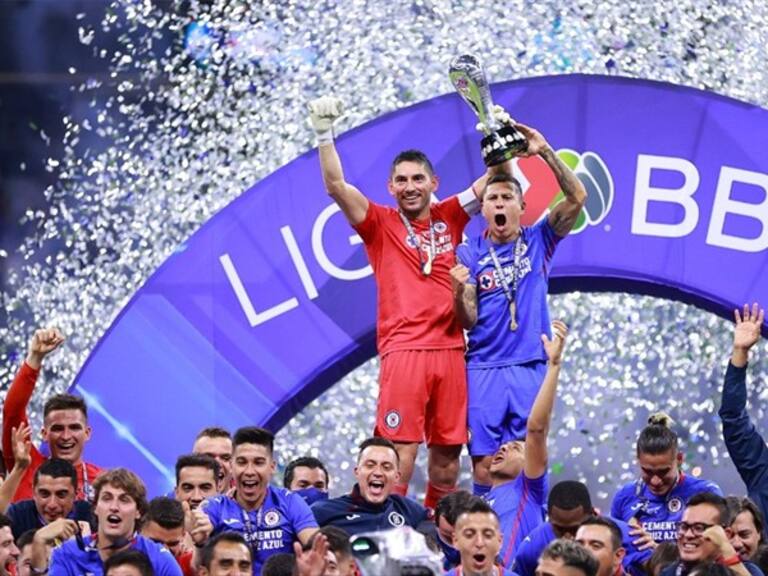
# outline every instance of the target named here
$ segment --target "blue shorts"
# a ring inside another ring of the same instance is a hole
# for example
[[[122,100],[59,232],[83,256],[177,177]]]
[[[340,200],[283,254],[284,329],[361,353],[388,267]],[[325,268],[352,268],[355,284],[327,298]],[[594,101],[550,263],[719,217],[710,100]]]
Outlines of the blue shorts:
[[[534,361],[526,364],[486,368],[467,368],[468,400],[469,453],[473,456],[485,456],[494,454],[502,444],[512,440],[520,440],[525,438],[528,417],[533,403],[546,373],[546,361]]]

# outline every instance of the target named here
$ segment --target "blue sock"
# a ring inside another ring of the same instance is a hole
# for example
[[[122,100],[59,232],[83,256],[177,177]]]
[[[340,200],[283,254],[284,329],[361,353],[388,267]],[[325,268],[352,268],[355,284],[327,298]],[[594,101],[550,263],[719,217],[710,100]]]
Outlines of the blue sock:
[[[491,487],[490,485],[478,484],[477,482],[473,482],[473,494],[477,496],[484,496],[490,491]]]

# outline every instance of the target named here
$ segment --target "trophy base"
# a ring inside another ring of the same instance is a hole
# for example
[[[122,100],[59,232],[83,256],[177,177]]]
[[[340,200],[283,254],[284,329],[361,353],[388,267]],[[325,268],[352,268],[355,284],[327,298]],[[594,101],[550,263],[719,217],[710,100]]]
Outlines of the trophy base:
[[[502,163],[508,161],[527,149],[528,143],[525,137],[513,126],[507,125],[496,131],[493,132],[481,140],[481,150],[484,162],[486,166],[494,166]]]

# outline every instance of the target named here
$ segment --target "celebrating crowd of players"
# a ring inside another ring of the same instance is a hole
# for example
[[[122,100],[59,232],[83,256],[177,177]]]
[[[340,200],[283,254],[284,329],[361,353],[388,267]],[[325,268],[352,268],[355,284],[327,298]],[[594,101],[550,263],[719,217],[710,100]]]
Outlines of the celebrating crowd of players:
[[[149,500],[142,480],[125,468],[106,470],[84,460],[84,448],[91,434],[85,401],[73,395],[55,395],[44,404],[42,437],[50,447],[49,459],[32,445],[26,410],[45,357],[65,341],[56,329],[37,330],[3,405],[2,446],[7,474],[0,489],[0,575],[254,575],[350,576],[358,573],[349,536],[407,526],[425,534],[428,543],[442,555],[446,573],[452,576],[589,576],[718,574],[762,575],[765,510],[768,505],[768,449],[746,412],[746,368],[749,351],[759,339],[764,313],[756,304],[737,311],[732,355],[727,368],[720,415],[726,444],[750,497],[725,497],[716,484],[684,474],[677,437],[667,416],[655,414],[637,438],[638,480],[616,490],[609,515],[593,508],[587,485],[571,480],[549,486],[547,468],[549,431],[568,330],[561,320],[550,321],[546,300],[550,267],[558,243],[569,233],[586,200],[586,189],[536,129],[516,124],[529,143],[525,155],[538,157],[550,166],[564,197],[543,220],[527,228],[520,225],[524,194],[508,163],[490,168],[464,192],[433,203],[439,181],[426,155],[410,149],[395,157],[387,184],[397,207],[377,205],[346,180],[333,139],[333,123],[342,113],[341,101],[325,96],[310,103],[310,121],[316,133],[324,185],[363,241],[378,285],[378,348],[382,359],[375,433],[358,447],[351,492],[329,499],[328,474],[323,461],[307,456],[287,464],[281,489],[274,481],[273,433],[261,428],[204,428],[175,466],[176,486],[172,493]],[[424,440],[429,448],[428,483],[424,505],[406,496],[418,446]],[[457,490],[460,450],[466,444],[473,459],[473,493]],[[461,244],[464,226],[479,211],[488,225],[484,234]],[[502,124],[512,121],[501,109],[493,111]]]

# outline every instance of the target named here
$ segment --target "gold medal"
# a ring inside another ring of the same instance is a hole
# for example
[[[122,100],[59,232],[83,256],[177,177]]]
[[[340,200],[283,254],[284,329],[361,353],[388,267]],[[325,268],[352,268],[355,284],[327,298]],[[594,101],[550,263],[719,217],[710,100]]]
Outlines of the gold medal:
[[[431,249],[426,250],[427,255],[426,262],[423,264],[422,271],[425,276],[430,276],[432,269],[432,261],[433,259]]]
[[[516,320],[516,304],[514,300],[509,303],[510,318],[511,316],[510,323],[510,330],[514,331],[518,328],[518,324]]]

